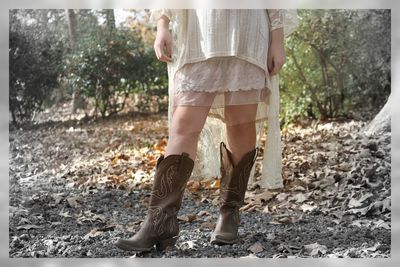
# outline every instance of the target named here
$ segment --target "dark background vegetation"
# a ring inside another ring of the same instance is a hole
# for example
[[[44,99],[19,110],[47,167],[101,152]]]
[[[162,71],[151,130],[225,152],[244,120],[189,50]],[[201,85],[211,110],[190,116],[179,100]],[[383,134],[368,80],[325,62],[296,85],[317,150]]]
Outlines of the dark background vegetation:
[[[125,108],[126,101],[134,99],[134,110],[141,112],[152,112],[165,111],[167,107],[167,78],[166,65],[155,58],[153,47],[155,26],[147,24],[148,10],[127,10],[130,14],[123,23],[116,25],[114,10],[10,10],[9,40],[10,72],[10,120],[14,124],[31,121],[38,112],[62,101],[72,99],[74,111],[91,103],[95,109],[89,115],[95,117],[100,116],[105,117],[119,112]],[[371,119],[384,105],[390,94],[390,10],[299,10],[300,26],[286,41],[287,60],[281,75],[281,110],[282,124],[286,125],[307,119],[316,119],[324,121],[332,119]]]

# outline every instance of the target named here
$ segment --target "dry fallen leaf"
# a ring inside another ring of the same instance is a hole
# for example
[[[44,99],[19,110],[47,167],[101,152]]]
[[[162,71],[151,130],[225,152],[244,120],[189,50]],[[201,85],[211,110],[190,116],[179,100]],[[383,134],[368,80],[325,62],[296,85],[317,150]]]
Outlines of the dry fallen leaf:
[[[390,230],[391,229],[390,222],[384,222],[384,221],[380,219],[380,220],[377,221],[372,224],[374,224],[372,228],[372,229],[379,228],[383,228],[387,230]]]
[[[305,203],[301,205],[300,208],[303,212],[310,212],[314,210],[315,208],[316,210],[316,206],[313,206]]]
[[[191,222],[197,219],[197,215],[195,214],[185,214],[187,215],[182,215],[177,217],[178,219],[178,220],[186,222]]]
[[[16,227],[17,230],[24,229],[24,230],[35,229],[40,229],[44,227],[42,226],[35,225],[29,224],[24,224],[26,225],[21,225]]]
[[[259,242],[257,242],[255,243],[248,248],[247,250],[251,251],[253,253],[258,253],[263,251],[264,249],[263,245]]]
[[[88,234],[86,234],[83,238],[86,240],[92,237],[95,237],[103,234],[104,232],[105,231],[101,231],[97,228],[92,229]]]
[[[269,200],[274,196],[271,192],[266,190],[266,191],[263,192],[255,195],[250,195],[245,198],[248,199],[249,202],[253,202],[256,206],[257,205],[261,204]]]
[[[282,215],[274,216],[273,220],[269,223],[272,224],[284,224],[295,223],[299,221],[303,218],[303,214],[299,215],[301,216],[286,215]]]
[[[115,165],[121,161],[121,160],[128,161],[130,157],[128,155],[124,154],[117,154],[116,156],[111,159],[111,164],[114,165]]]
[[[216,224],[216,223],[208,221],[203,222],[200,226],[199,229],[214,229]]]
[[[207,211],[205,210],[201,210],[203,211],[198,212],[197,216],[199,217],[204,216],[208,216],[211,214]]]
[[[286,193],[283,192],[279,194],[275,197],[277,201],[281,202],[285,200],[289,195],[290,194]]]
[[[70,207],[75,208],[81,207],[79,206],[81,205],[77,202],[81,200],[81,198],[79,197],[70,197],[66,199],[68,200],[67,201]]]
[[[187,189],[188,187],[189,191],[193,192],[197,192],[201,187],[200,181],[196,180],[189,180],[187,184]]]
[[[270,210],[267,204],[263,210],[263,213],[270,213]]]
[[[365,207],[356,209],[358,208],[356,208],[350,209],[345,212],[347,213],[356,214],[360,214],[362,216],[366,215],[369,210],[369,206]]]
[[[55,201],[55,204],[59,204],[64,197],[64,193],[56,193],[52,195]]]
[[[349,208],[353,208],[357,207],[362,206],[363,202],[369,198],[373,196],[373,194],[372,193],[368,193],[364,195],[358,199],[351,198],[348,204],[348,205]]]
[[[255,209],[256,207],[254,203],[252,202],[249,203],[243,206],[238,210],[240,211],[251,211]]]
[[[316,256],[320,254],[325,255],[327,251],[327,247],[325,245],[321,245],[317,243],[312,243],[314,244],[304,245],[304,247],[305,251],[311,256]]]
[[[216,179],[212,184],[211,182],[210,188],[215,189],[219,189],[220,187],[220,179]]]
[[[157,150],[161,152],[164,152],[165,150],[165,148],[167,144],[167,140],[164,138],[165,139],[161,139],[158,143],[153,146],[155,150]]]
[[[68,217],[72,217],[73,216],[69,215],[69,211],[65,211],[65,213],[63,210],[59,212],[58,215],[59,215],[66,218]]]
[[[298,193],[288,199],[293,200],[295,200],[296,203],[301,203],[305,202],[308,198],[310,194],[311,193]]]
[[[191,240],[183,242],[183,245],[187,245],[188,247],[188,249],[195,249],[197,247],[197,243],[194,241],[198,241],[196,240]]]

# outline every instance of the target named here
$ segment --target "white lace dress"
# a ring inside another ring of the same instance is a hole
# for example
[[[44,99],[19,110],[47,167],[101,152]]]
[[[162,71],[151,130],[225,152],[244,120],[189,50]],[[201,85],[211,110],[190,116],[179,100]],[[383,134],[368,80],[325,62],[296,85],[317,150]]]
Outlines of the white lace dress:
[[[257,66],[244,60],[232,56],[228,57],[221,56],[194,63],[189,63],[183,66],[175,75],[174,83],[176,92],[174,96],[174,106],[184,105],[189,106],[209,106],[213,109],[219,108],[223,108],[228,105],[235,105],[256,104],[260,102],[265,102],[269,91],[269,77],[267,78],[264,70]],[[210,112],[215,113],[212,109]]]
[[[273,100],[274,105],[274,130],[269,132],[270,136],[275,135],[274,142],[280,138],[279,131],[279,124],[276,104],[279,100],[277,89],[277,76],[270,77],[266,65],[266,56],[270,40],[269,32],[279,28],[285,27],[285,10],[230,10],[218,9],[216,10],[186,10],[179,12],[168,10],[152,10],[151,19],[154,23],[162,15],[169,17],[173,26],[174,43],[173,56],[175,63],[169,64],[169,96],[170,100],[169,121],[171,121],[174,107],[183,105],[198,106],[209,106],[210,110],[205,126],[201,133],[195,162],[195,166],[192,176],[196,177],[207,178],[219,176],[219,142],[223,141],[227,144],[224,113],[224,107],[230,105],[258,104],[255,120],[257,129],[257,145],[259,145],[263,132],[263,122],[271,118],[270,96]],[[274,169],[260,184],[264,187],[271,188],[278,188],[282,186],[281,171],[280,145],[274,144],[275,148],[270,146],[272,158],[267,164],[263,164],[263,168]],[[255,166],[253,166],[250,182],[254,182],[254,176]],[[197,38],[199,41],[190,41]],[[248,27],[242,26],[247,23]]]

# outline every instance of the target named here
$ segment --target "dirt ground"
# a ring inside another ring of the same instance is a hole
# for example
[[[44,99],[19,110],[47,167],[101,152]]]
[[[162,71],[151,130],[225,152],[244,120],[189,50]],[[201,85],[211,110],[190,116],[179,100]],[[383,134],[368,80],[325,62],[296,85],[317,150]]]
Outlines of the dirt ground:
[[[361,130],[365,123],[352,121],[314,124],[307,128],[295,127],[283,131],[284,155],[284,189],[269,191],[261,189],[256,184],[249,187],[241,214],[240,240],[238,244],[225,246],[210,245],[209,239],[218,215],[218,200],[219,183],[217,178],[189,181],[179,215],[181,233],[175,248],[162,252],[154,250],[147,252],[126,252],[115,247],[114,243],[118,238],[131,236],[137,231],[146,214],[155,159],[162,153],[166,143],[166,114],[147,116],[131,114],[98,121],[70,121],[40,124],[34,127],[17,129],[10,127],[9,154],[9,256],[13,258],[24,257],[261,257],[265,258],[298,257],[391,257],[390,158],[390,133],[369,137],[362,136]],[[262,155],[256,160],[259,175]]]

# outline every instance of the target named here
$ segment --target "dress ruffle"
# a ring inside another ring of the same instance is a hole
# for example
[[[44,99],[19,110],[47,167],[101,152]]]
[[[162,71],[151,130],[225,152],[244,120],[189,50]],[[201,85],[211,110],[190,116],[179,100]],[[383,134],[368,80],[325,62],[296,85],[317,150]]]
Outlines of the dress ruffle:
[[[199,62],[186,64],[175,74],[174,87],[175,85],[174,105],[209,106],[212,108],[221,108],[227,105],[240,105],[253,104],[261,102],[265,102],[269,94],[270,86],[269,77],[266,77],[266,72],[257,66],[244,60],[234,57],[215,57]]]

